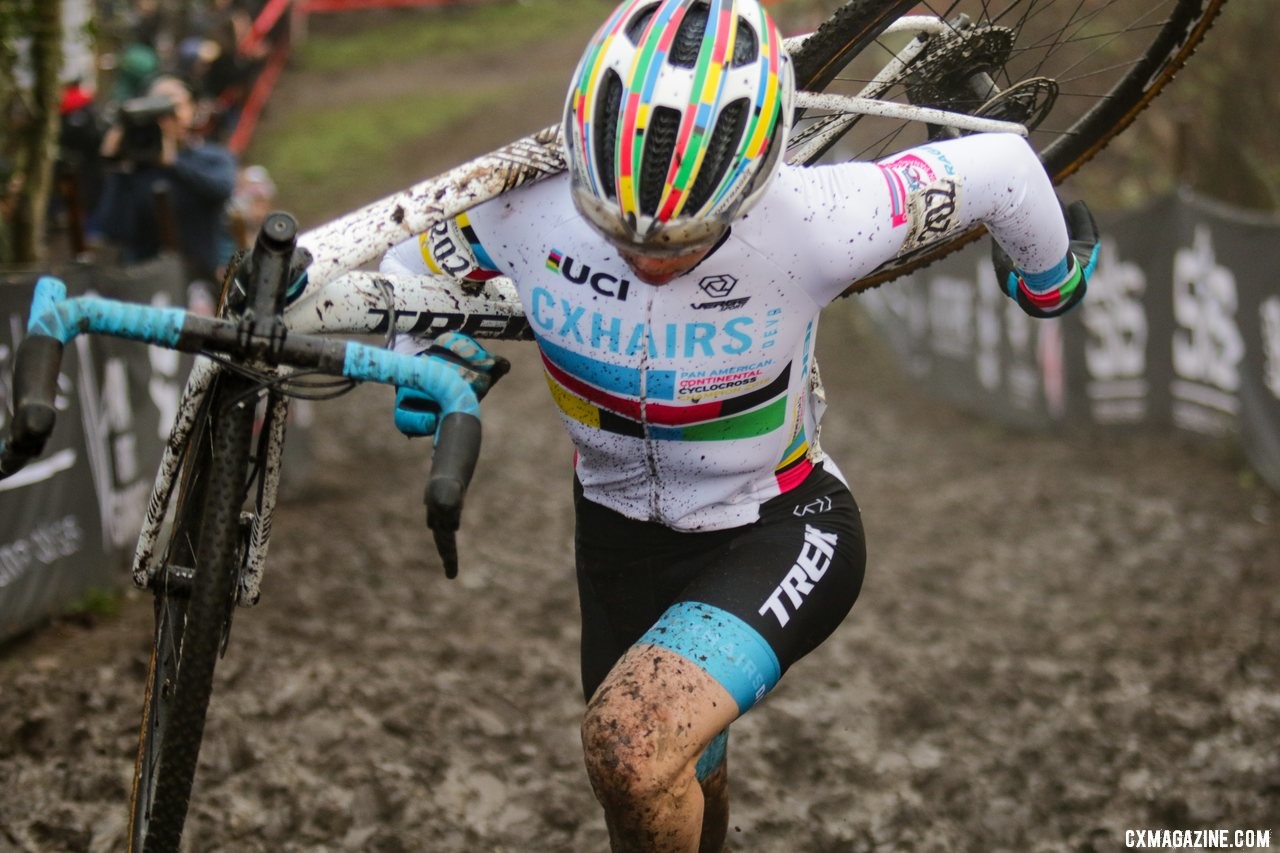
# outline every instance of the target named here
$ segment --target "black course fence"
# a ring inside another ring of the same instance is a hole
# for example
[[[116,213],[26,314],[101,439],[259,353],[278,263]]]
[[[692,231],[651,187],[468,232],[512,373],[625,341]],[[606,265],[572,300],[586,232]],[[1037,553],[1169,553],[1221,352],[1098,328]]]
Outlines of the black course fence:
[[[986,240],[921,271],[909,280],[881,287],[861,297],[899,355],[907,371],[940,396],[1010,424],[1035,428],[1087,423],[1112,428],[1166,426],[1219,440],[1238,440],[1253,467],[1273,488],[1280,490],[1280,224],[1280,218],[1245,213],[1184,193],[1160,200],[1141,211],[1099,220],[1103,233],[1099,264],[1082,307],[1057,321],[1034,321],[998,291]]]
[[[0,640],[60,612],[92,590],[116,590],[124,583],[126,554],[132,552],[168,427],[172,423],[191,359],[176,352],[108,338],[82,336],[67,346],[59,379],[58,423],[44,454],[13,477],[0,482]],[[60,272],[73,293],[91,287],[102,296],[159,305],[188,306],[185,278],[178,257],[167,255],[127,269],[75,267]],[[0,428],[9,415],[13,354],[24,333],[36,275],[0,275]]]

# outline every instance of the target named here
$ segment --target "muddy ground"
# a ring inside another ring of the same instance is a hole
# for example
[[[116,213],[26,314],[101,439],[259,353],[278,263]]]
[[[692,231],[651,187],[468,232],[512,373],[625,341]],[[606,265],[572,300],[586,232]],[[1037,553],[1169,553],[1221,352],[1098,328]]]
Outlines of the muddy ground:
[[[851,301],[829,310],[819,346],[831,401],[822,440],[846,472],[864,512],[870,565],[861,600],[837,636],[794,669],[763,705],[733,727],[731,846],[735,851],[1112,851],[1131,827],[1280,829],[1280,503],[1227,452],[1155,434],[1047,436],[1012,432],[923,398],[904,380]],[[262,605],[239,612],[217,682],[185,846],[190,851],[596,851],[607,841],[579,756],[576,602],[571,560],[570,453],[528,345],[507,345],[515,369],[486,403],[486,447],[468,507],[459,580],[445,581],[423,524],[421,493],[428,449],[392,431],[389,391],[368,388],[317,409],[312,480],[279,511]],[[63,621],[0,648],[0,851],[111,851],[121,849],[150,625],[150,602],[130,595],[119,616]],[[474,128],[464,154],[511,136],[496,126]],[[554,106],[523,122],[537,128]]]

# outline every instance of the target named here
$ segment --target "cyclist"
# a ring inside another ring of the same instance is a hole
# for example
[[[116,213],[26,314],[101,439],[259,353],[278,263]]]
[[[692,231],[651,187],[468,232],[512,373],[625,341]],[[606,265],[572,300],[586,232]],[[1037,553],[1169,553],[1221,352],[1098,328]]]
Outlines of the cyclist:
[[[1031,149],[1016,135],[973,136],[915,148],[883,162],[796,168],[781,163],[792,111],[792,72],[777,30],[757,0],[629,0],[617,9],[591,41],[573,77],[563,116],[568,174],[505,194],[388,251],[381,268],[388,273],[444,273],[474,281],[505,273],[516,282],[554,398],[575,446],[576,559],[582,618],[582,678],[588,705],[582,729],[587,769],[616,850],[719,850],[727,828],[727,726],[763,698],[792,664],[824,641],[850,611],[864,578],[865,548],[858,508],[837,466],[818,446],[818,423],[824,406],[813,357],[817,316],[848,284],[906,248],[982,221],[1003,248],[996,260],[1006,292],[1035,317],[1059,315],[1083,298],[1097,237],[1086,207],[1075,206],[1066,222],[1049,180]],[[434,342],[435,351],[451,351],[479,391],[487,388],[494,359],[471,339],[452,333]],[[409,434],[430,434],[436,423],[429,403],[398,393],[396,423]]]

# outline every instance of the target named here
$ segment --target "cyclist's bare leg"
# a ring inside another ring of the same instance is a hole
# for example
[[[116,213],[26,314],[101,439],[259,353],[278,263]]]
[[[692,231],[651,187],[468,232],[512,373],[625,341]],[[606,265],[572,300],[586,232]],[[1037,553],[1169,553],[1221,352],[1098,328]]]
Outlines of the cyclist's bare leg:
[[[723,849],[727,835],[729,812],[729,800],[727,762],[723,761],[700,782],[704,804],[699,853],[717,853]]]
[[[679,851],[716,850],[720,847],[700,847],[705,815],[719,823],[727,821],[727,784],[706,786],[716,801],[708,803],[696,776],[696,764],[706,745],[738,715],[738,704],[725,688],[703,670],[670,650],[640,644],[629,650],[611,671],[590,701],[582,728],[588,775],[604,811],[614,853],[626,851]],[[723,842],[723,827],[718,840],[708,836],[708,843]],[[728,778],[721,767],[722,781]]]

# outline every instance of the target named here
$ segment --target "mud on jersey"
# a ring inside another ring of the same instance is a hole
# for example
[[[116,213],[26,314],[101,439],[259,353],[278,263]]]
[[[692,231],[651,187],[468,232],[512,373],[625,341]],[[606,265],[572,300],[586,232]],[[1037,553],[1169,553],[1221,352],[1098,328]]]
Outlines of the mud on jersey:
[[[811,376],[818,312],[852,282],[904,249],[983,221],[1024,271],[1049,270],[1063,261],[1068,240],[1056,196],[1035,155],[1018,137],[990,134],[916,148],[883,162],[781,169],[759,204],[734,224],[728,237],[697,268],[659,287],[638,280],[612,248],[574,210],[565,175],[508,193],[389,251],[382,266],[386,272],[445,272],[472,279],[501,272],[513,278],[538,345],[548,385],[577,451],[576,470],[587,498],[632,518],[655,521],[679,530],[721,529],[754,522],[762,503],[800,483],[823,454],[816,443],[821,404]]]

